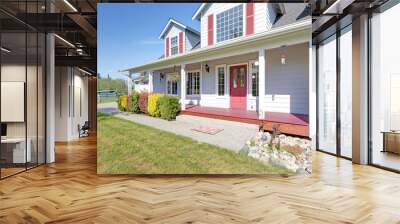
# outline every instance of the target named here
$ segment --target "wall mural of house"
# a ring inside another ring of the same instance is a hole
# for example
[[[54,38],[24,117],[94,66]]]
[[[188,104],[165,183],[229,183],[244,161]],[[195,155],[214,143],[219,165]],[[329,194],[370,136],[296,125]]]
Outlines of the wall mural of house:
[[[181,103],[181,113],[186,114],[205,116],[223,119],[229,118],[234,120],[258,124],[263,123],[265,130],[271,130],[274,124],[279,124],[282,132],[311,138],[314,136],[315,86],[309,66],[311,54],[310,36],[311,32],[311,24],[310,9],[307,4],[273,3],[202,3],[191,18],[200,22],[200,32],[176,20],[171,18],[161,32],[159,38],[164,41],[164,55],[157,60],[123,70],[129,72],[129,78],[133,74],[139,73],[148,75],[149,82],[148,91],[178,96]]]

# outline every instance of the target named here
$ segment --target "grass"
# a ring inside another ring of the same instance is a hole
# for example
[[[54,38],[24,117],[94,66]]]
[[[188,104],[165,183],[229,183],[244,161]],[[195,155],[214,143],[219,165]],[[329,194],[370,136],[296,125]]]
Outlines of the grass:
[[[113,102],[117,102],[117,97],[115,96],[111,97],[99,97],[98,104],[107,103]]]
[[[103,174],[231,174],[272,174],[289,174],[290,172],[283,168],[265,164],[252,158],[212,145],[195,141],[189,138],[135,123],[105,114],[98,114],[98,125],[97,172]]]

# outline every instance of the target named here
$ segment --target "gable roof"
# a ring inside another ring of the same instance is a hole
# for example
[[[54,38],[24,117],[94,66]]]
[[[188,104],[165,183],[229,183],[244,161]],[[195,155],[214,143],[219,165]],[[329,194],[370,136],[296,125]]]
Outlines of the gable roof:
[[[194,19],[200,20],[200,16],[202,11],[208,7],[206,6],[208,6],[212,3],[202,3],[196,11],[192,17],[192,20],[196,20]]]
[[[307,19],[311,17],[311,10],[308,4],[306,3],[280,3],[279,7],[284,10],[284,13],[283,13],[276,17],[276,19],[273,24],[272,27],[274,28],[287,25],[302,20]]]
[[[168,21],[168,22],[160,34],[159,39],[162,39],[168,30],[172,25],[175,25],[182,28],[183,29],[187,30],[195,34],[200,36],[200,32],[194,29],[179,22],[171,18]]]

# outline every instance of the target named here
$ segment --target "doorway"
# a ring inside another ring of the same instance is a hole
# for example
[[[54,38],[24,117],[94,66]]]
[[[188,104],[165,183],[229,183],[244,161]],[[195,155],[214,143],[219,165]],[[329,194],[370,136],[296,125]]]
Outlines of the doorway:
[[[234,66],[230,66],[230,106],[231,108],[240,109],[246,109],[246,105],[247,85],[247,65],[236,65]]]

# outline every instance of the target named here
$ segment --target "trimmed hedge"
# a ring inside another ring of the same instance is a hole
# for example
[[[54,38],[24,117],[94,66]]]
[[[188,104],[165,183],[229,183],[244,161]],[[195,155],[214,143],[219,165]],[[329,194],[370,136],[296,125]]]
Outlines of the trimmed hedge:
[[[165,119],[166,120],[174,120],[176,117],[180,109],[179,100],[177,97],[164,95],[160,100],[160,112],[161,118]]]
[[[131,112],[136,113],[140,113],[141,111],[140,112],[139,101],[139,93],[135,92],[134,92],[131,97]]]
[[[139,105],[140,111],[147,114],[148,113],[147,109],[148,105],[148,95],[150,95],[146,92],[143,92],[139,94]]]
[[[118,99],[118,107],[120,111],[127,111],[128,109],[127,96],[125,95],[121,95],[123,96],[119,96]]]
[[[160,117],[161,113],[160,112],[160,100],[163,96],[163,94],[157,93],[153,93],[155,94],[150,94],[148,97],[148,105],[147,110],[149,115],[152,116],[156,117]]]

